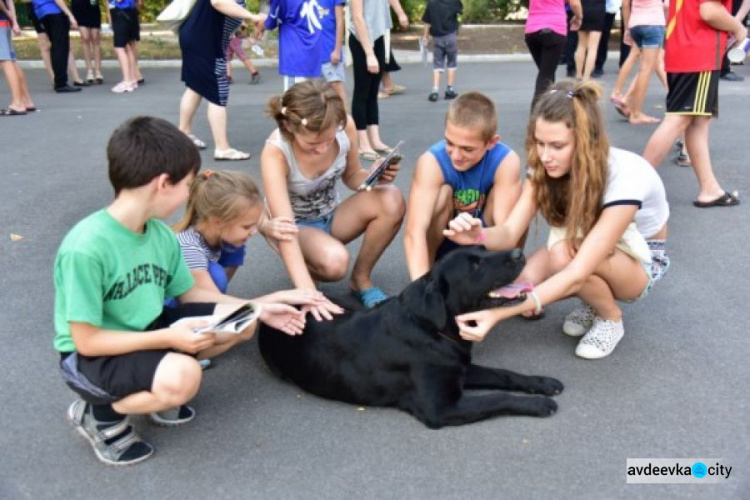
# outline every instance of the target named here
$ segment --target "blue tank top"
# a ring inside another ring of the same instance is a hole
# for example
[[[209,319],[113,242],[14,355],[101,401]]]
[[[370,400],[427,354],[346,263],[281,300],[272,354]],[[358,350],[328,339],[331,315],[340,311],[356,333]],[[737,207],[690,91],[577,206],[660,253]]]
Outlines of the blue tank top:
[[[485,154],[478,164],[466,171],[457,171],[453,166],[445,145],[445,140],[441,140],[428,150],[436,159],[441,169],[445,182],[453,189],[454,216],[462,212],[466,212],[477,218],[482,218],[487,195],[493,186],[496,171],[502,161],[512,150],[506,145],[499,142]]]

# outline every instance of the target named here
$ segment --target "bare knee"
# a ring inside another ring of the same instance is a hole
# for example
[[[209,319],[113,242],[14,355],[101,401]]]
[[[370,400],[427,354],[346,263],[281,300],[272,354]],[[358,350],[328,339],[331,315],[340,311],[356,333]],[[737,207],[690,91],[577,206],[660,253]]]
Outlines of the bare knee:
[[[344,278],[348,270],[349,262],[349,253],[343,245],[330,245],[326,248],[322,248],[318,251],[316,256],[315,271],[319,278],[329,281],[338,281]]]
[[[549,251],[549,269],[552,274],[562,271],[564,269],[572,262],[574,254],[570,247],[570,244],[566,241],[561,241],[554,245]]]
[[[381,213],[389,218],[395,219],[401,221],[405,215],[406,207],[404,198],[400,190],[396,186],[388,185],[379,190],[379,196],[381,208]]]
[[[181,405],[191,400],[199,390],[202,379],[202,371],[200,366],[194,358],[182,354],[168,353],[159,365],[155,374],[152,391],[164,404],[170,407]]]

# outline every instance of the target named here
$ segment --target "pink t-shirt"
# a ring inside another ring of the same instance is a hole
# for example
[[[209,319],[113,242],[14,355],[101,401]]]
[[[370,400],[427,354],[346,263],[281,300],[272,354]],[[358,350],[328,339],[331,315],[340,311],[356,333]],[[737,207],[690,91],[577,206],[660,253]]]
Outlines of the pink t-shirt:
[[[631,9],[631,13],[629,21],[628,28],[636,26],[666,26],[664,11],[665,3],[661,0],[632,0]]]
[[[546,28],[564,36],[567,34],[567,22],[565,10],[565,0],[530,0],[529,10],[525,28],[525,33],[532,33]]]

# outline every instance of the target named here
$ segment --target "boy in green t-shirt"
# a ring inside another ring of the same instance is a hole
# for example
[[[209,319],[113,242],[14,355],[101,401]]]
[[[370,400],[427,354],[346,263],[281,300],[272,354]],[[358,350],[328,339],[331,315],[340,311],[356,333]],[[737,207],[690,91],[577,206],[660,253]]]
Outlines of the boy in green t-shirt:
[[[83,398],[72,402],[67,416],[78,432],[90,441],[98,458],[107,464],[126,465],[147,459],[154,449],[137,436],[126,415],[147,414],[157,424],[173,426],[193,420],[196,411],[184,404],[196,396],[203,374],[196,358],[211,358],[252,337],[256,321],[238,335],[197,334],[192,329],[205,323],[197,321],[174,327],[168,326],[182,317],[227,313],[246,301],[197,287],[181,255],[180,244],[169,227],[158,219],[170,217],[187,199],[190,184],[200,167],[200,156],[189,138],[163,119],[136,116],[119,127],[110,138],[107,150],[110,180],[116,195],[111,205],[83,219],[64,238],[54,263],[55,303],[55,349],[60,352],[63,380]],[[263,304],[260,320],[294,335],[302,332],[304,315],[288,304]],[[165,297],[178,297],[179,308],[163,308]]]

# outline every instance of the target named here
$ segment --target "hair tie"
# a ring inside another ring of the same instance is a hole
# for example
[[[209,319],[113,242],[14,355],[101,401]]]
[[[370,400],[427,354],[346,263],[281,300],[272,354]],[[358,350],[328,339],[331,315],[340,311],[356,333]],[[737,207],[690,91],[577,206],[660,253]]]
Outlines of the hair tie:
[[[205,170],[205,171],[201,173],[201,175],[204,180],[208,180],[215,172],[214,171],[209,169],[210,170]]]
[[[575,93],[573,90],[569,90],[566,92],[566,96],[570,99],[573,99],[575,95]],[[549,91],[550,94],[554,94],[559,89],[553,89]]]
[[[281,110],[281,114],[284,116],[288,115],[287,114],[287,109],[286,107],[282,107]]]
[[[300,122],[302,125],[302,126],[306,127],[308,124],[308,122],[306,118],[302,118]]]

